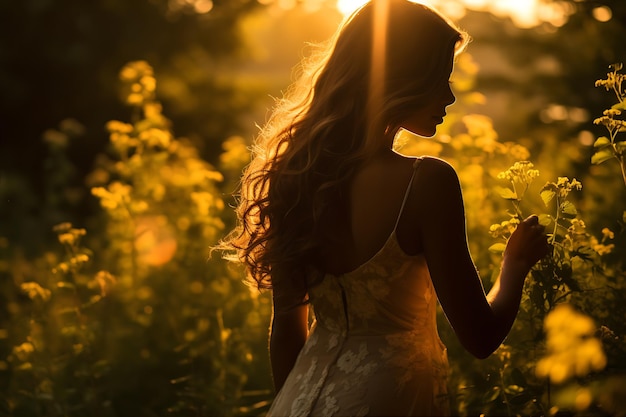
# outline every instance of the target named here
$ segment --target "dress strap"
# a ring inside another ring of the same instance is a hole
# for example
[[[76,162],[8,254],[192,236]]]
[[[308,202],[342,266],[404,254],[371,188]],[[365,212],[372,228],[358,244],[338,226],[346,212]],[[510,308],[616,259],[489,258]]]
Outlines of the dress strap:
[[[406,203],[411,190],[413,181],[418,167],[422,161],[424,157],[418,157],[413,164],[413,172],[409,181],[399,212],[394,226],[394,231],[396,230],[398,225]]]

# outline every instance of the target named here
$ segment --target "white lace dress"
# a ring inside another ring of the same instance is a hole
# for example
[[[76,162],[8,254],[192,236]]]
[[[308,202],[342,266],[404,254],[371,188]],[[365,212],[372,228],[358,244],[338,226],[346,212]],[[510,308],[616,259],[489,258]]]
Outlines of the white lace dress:
[[[372,416],[449,415],[447,391],[447,373],[448,367],[445,347],[439,338],[436,325],[436,296],[423,255],[409,256],[398,245],[395,229],[378,253],[352,272],[338,276],[327,274],[321,282],[309,291],[315,318],[310,334],[291,372],[268,412],[268,416]]]

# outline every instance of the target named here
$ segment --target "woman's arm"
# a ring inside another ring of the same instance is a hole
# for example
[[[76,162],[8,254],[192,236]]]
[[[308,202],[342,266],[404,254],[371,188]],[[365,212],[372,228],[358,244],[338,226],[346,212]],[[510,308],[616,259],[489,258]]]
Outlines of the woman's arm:
[[[502,342],[510,330],[518,311],[525,278],[532,266],[548,252],[547,241],[542,226],[537,226],[537,217],[532,217],[521,223],[508,242],[500,275],[496,284],[487,297],[470,255],[467,242],[464,209],[460,185],[455,171],[450,165],[440,159],[428,158],[422,163],[416,183],[414,197],[419,199],[417,206],[421,238],[425,255],[437,296],[447,318],[463,346],[476,357],[484,358],[490,355]]]
[[[270,334],[269,348],[274,384],[276,392],[280,391],[288,375],[294,366],[296,359],[306,340],[308,335],[308,305],[304,304],[300,304],[295,307],[289,307],[285,308],[274,297],[273,308],[273,313]]]

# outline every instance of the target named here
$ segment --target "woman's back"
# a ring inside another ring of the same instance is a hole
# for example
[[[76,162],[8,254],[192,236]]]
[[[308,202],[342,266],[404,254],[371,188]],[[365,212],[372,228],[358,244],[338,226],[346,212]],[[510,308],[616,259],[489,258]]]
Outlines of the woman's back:
[[[311,268],[309,295],[316,321],[283,388],[274,403],[269,415],[438,415],[447,413],[446,384],[447,360],[444,347],[436,332],[436,298],[424,256],[420,254],[407,254],[401,246],[396,231],[403,211],[421,159],[393,157],[386,161],[375,161],[370,169],[359,171],[353,183],[351,201],[354,215],[362,218],[361,222],[352,218],[354,238],[353,246],[328,248],[342,270],[332,273]],[[386,182],[392,180],[402,183],[399,187]],[[351,263],[343,262],[343,256],[352,258]],[[395,212],[392,218],[381,210]],[[360,251],[355,256],[350,250]]]
[[[406,254],[415,254],[420,252],[421,246],[416,233],[418,229],[418,220],[404,209],[401,217],[400,212],[409,182],[413,176],[415,159],[405,157],[394,152],[387,152],[364,164],[355,174],[347,194],[347,200],[332,218],[328,219],[323,226],[327,231],[326,235],[332,236],[332,240],[320,243],[321,250],[317,269],[334,274],[344,273],[353,270],[365,262],[381,249],[398,222],[397,234],[400,245]],[[411,202],[406,200],[410,207]]]

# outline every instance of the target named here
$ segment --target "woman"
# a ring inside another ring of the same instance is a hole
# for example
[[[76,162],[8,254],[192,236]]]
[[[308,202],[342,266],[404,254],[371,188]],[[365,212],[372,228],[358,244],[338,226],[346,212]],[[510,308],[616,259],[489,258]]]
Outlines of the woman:
[[[279,105],[257,139],[253,160],[244,173],[238,210],[240,225],[220,246],[234,251],[232,258],[245,262],[252,282],[260,288],[271,288],[273,296],[270,354],[277,396],[268,415],[444,415],[448,413],[446,390],[447,358],[436,328],[437,298],[463,347],[479,358],[487,357],[499,346],[511,328],[519,307],[523,282],[531,267],[548,252],[546,237],[535,215],[522,222],[508,241],[498,282],[486,296],[467,247],[462,195],[456,172],[445,162],[434,157],[410,158],[392,151],[394,137],[401,127],[421,136],[432,137],[455,98],[448,84],[454,58],[467,44],[467,36],[433,9],[405,0],[374,0],[356,11],[340,29],[326,52],[306,68],[297,84]],[[309,329],[309,306],[313,306],[315,321]]]

